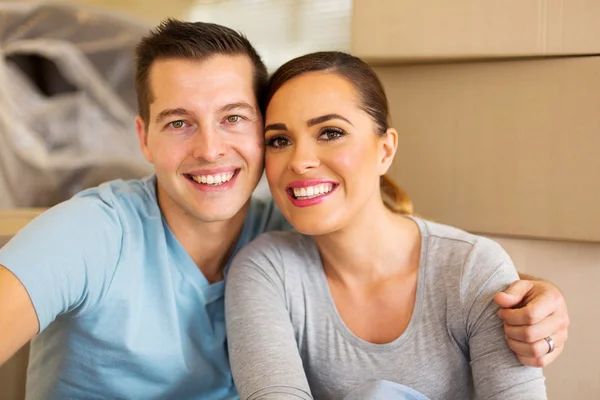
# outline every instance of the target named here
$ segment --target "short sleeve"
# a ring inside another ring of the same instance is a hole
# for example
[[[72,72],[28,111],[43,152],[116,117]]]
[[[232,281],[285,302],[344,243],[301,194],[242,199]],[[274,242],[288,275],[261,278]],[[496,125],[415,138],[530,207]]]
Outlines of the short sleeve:
[[[91,311],[97,307],[109,286],[120,256],[123,232],[118,213],[113,204],[94,196],[86,196],[73,198],[48,210],[28,224],[0,250],[0,263],[14,274],[21,282],[30,296],[38,318],[41,333],[58,315],[69,313],[74,316],[79,316]]]

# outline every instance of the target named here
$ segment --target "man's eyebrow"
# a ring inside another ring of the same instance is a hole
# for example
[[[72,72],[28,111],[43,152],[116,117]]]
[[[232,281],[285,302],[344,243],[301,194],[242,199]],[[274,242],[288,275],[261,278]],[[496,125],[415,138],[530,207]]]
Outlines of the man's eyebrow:
[[[238,109],[245,109],[255,114],[257,113],[255,107],[254,107],[248,103],[243,101],[239,102],[237,102],[228,104],[224,106],[219,109],[220,112],[227,112],[232,111]]]
[[[353,126],[353,125],[349,120],[342,116],[338,114],[332,113],[333,114],[329,114],[313,118],[308,120],[307,122],[307,126],[310,127],[326,122],[333,119],[337,119],[342,120]]]
[[[286,125],[282,123],[274,123],[276,124],[271,124],[266,126],[264,130],[266,132],[269,130],[277,130],[286,131],[288,130]]]
[[[166,109],[160,112],[157,116],[155,120],[156,123],[160,123],[163,120],[169,117],[176,116],[180,117],[189,116],[193,116],[193,113],[183,108],[176,108],[174,109]]]

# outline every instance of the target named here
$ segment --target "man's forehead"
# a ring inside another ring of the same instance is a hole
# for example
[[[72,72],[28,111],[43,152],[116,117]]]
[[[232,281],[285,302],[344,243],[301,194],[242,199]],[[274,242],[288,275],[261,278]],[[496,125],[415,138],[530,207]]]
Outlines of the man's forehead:
[[[149,72],[151,86],[155,86],[163,82],[184,84],[197,84],[208,85],[212,83],[224,84],[232,81],[238,84],[252,86],[254,79],[254,68],[249,58],[245,56],[238,55],[234,56],[216,55],[203,60],[176,58],[164,59],[156,60],[152,65]]]
[[[256,100],[254,91],[252,66],[247,57],[241,56],[229,57],[220,56],[205,61],[173,59],[157,61],[150,74],[151,104],[178,103],[175,107],[198,105],[220,108],[225,106],[244,102],[256,107]],[[171,108],[175,105],[167,105]]]

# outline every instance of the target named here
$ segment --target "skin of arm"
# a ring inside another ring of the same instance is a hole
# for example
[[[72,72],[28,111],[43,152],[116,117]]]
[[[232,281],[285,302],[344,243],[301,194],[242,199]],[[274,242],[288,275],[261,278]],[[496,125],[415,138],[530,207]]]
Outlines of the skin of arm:
[[[0,264],[0,328],[0,366],[8,360],[23,346],[36,335],[39,330],[39,324],[35,310],[27,292],[15,275]]]

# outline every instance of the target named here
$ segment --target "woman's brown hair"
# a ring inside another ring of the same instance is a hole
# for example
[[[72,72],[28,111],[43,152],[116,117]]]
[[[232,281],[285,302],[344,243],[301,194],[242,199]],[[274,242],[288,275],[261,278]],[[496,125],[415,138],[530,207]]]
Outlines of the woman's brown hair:
[[[265,110],[277,90],[291,79],[310,72],[326,72],[336,74],[348,80],[353,86],[358,96],[359,107],[371,117],[375,124],[377,136],[385,136],[390,125],[389,120],[389,111],[388,102],[382,84],[372,69],[362,60],[349,54],[335,51],[327,51],[308,54],[291,60],[280,67],[270,78],[264,108]],[[397,213],[406,214],[413,214],[412,202],[404,190],[400,187],[389,177],[383,175],[380,180],[380,187],[383,200],[387,208]]]

